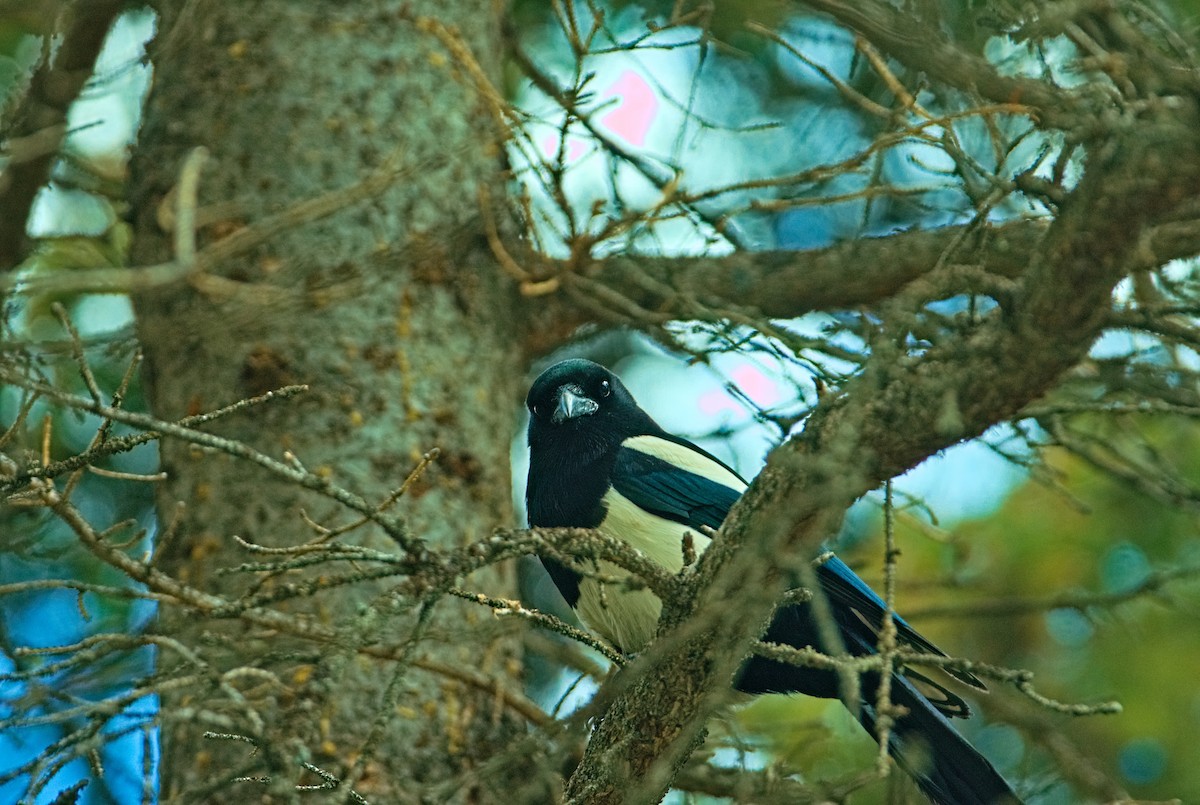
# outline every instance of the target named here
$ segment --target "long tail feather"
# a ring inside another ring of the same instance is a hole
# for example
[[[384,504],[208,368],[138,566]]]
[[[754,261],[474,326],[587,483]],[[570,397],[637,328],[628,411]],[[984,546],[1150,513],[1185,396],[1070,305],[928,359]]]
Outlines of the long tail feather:
[[[945,717],[928,702],[901,676],[894,676],[891,692],[891,701],[909,711],[897,720],[889,740],[889,752],[901,767],[915,780],[922,791],[937,805],[1019,805],[1021,800],[990,762],[959,734]],[[874,707],[864,706],[859,715],[860,721],[875,738],[877,733]]]

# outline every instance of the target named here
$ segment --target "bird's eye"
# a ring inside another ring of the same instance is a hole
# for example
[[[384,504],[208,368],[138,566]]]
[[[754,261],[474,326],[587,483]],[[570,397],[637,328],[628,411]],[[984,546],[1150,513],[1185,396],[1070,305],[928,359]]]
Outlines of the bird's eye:
[[[535,405],[531,406],[531,411],[534,416],[538,416],[540,414],[539,407],[539,406],[535,404]]]
[[[603,380],[600,385],[600,394],[602,397],[606,397],[610,395],[611,391],[611,385],[609,381]]]

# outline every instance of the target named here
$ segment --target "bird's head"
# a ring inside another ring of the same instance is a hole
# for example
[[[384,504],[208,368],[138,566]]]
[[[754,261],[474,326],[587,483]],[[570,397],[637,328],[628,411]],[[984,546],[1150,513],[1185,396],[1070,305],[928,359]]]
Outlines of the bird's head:
[[[631,394],[618,377],[601,365],[584,359],[568,359],[552,365],[535,380],[525,401],[530,414],[529,443],[534,448],[546,443],[570,444],[579,447],[590,445],[597,447],[616,446],[627,437],[657,432],[659,427],[637,404]]]

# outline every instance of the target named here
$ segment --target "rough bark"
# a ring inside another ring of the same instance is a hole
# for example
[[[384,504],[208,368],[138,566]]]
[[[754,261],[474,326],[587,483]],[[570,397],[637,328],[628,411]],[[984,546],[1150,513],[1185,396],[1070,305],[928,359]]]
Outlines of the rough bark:
[[[499,176],[492,115],[435,38],[420,28],[421,12],[454,26],[488,75],[497,75],[499,40],[493,6],[471,2],[301,4],[281,1],[245,4],[197,2],[180,14],[165,3],[154,60],[156,76],[133,169],[139,265],[170,259],[170,238],[155,219],[189,150],[204,145],[211,155],[201,181],[201,205],[237,202],[200,234],[202,244],[287,205],[359,181],[390,157],[422,167],[380,196],[317,223],[287,231],[248,257],[229,261],[215,272],[238,283],[223,295],[182,283],[136,297],[139,335],[146,349],[150,406],[168,420],[296,382],[311,386],[307,396],[236,417],[215,430],[280,458],[288,450],[308,467],[375,502],[400,485],[423,453],[438,446],[443,456],[397,506],[414,536],[441,546],[461,544],[512,520],[508,455],[523,370],[513,333],[512,301],[479,232],[475,187]],[[411,589],[389,598],[387,583],[314,604],[312,614],[345,634],[344,650],[315,659],[316,649],[267,632],[221,634],[221,623],[201,623],[225,649],[228,667],[265,652],[293,652],[298,673],[278,695],[270,726],[278,793],[286,794],[306,757],[339,775],[354,765],[394,670],[386,664],[363,665],[354,654],[359,643],[402,644],[415,627],[420,598]],[[170,519],[176,500],[188,504],[164,563],[170,570],[228,595],[245,588],[245,578],[212,575],[212,569],[248,560],[232,536],[272,546],[312,539],[299,514],[333,525],[352,518],[320,500],[238,461],[168,442],[163,445],[162,517]],[[359,790],[389,802],[415,787],[455,781],[481,745],[497,745],[509,738],[514,724],[448,681],[409,669]],[[184,695],[168,698],[161,789],[168,800],[214,790],[248,759],[246,746],[229,748],[200,737],[205,726],[181,715],[197,702]],[[495,675],[514,674],[513,648],[455,605],[441,603],[426,628],[443,637],[418,646],[422,657]],[[165,611],[163,631],[189,628],[186,613]],[[229,709],[230,731],[254,734],[244,715]],[[488,589],[501,592],[513,584],[511,574],[487,580]]]

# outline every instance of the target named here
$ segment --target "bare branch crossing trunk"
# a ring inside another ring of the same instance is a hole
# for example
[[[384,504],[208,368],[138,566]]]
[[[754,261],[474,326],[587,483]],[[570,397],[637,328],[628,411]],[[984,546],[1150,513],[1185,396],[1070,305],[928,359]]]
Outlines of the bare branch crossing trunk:
[[[139,334],[146,349],[152,410],[171,419],[294,383],[308,384],[308,395],[234,418],[215,430],[281,458],[286,454],[373,502],[381,502],[434,446],[442,456],[395,507],[415,536],[440,546],[463,544],[512,519],[508,453],[524,367],[512,334],[512,302],[478,231],[477,185],[496,181],[495,121],[468,82],[453,70],[440,43],[413,23],[423,9],[455,29],[486,71],[496,75],[500,36],[489,5],[470,2],[341,6],[276,2],[185,4],[183,14],[165,7],[154,54],[156,79],[133,172],[140,262],[169,260],[171,239],[158,220],[189,150],[204,145],[211,155],[201,179],[201,244],[305,199],[358,182],[393,158],[407,170],[384,194],[311,225],[294,227],[217,272],[232,281],[216,290],[198,283],[180,284],[136,298]],[[266,728],[279,792],[298,781],[304,759],[342,775],[364,751],[371,755],[360,790],[391,802],[420,775],[424,786],[460,777],[465,759],[488,756],[474,744],[505,742],[514,727],[481,692],[398,663],[363,662],[355,650],[368,643],[397,645],[421,631],[442,636],[413,646],[410,654],[502,678],[518,670],[512,640],[463,620],[464,607],[443,601],[419,629],[420,591],[385,581],[338,598],[335,610],[315,598],[307,615],[338,628],[345,646],[317,647],[235,625],[209,638],[224,647],[225,671],[272,652],[291,655]],[[232,536],[269,546],[313,539],[300,514],[331,527],[350,520],[349,514],[243,462],[175,442],[163,445],[162,463],[170,478],[160,495],[160,514],[169,521],[177,501],[188,502],[166,562],[175,572],[229,596],[248,588],[244,575],[213,577],[213,569],[252,560]],[[249,748],[201,738],[226,718],[227,732],[253,734],[256,715],[209,705],[189,691],[163,700],[167,726],[161,790],[167,798],[210,790],[248,762]],[[186,613],[165,611],[163,631],[186,629]],[[493,592],[512,588],[511,564],[505,577],[487,581]],[[385,689],[401,673],[389,712],[384,712]],[[211,633],[222,624],[206,621],[197,627]]]

